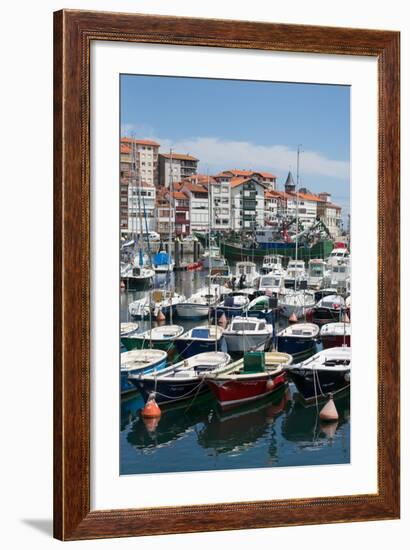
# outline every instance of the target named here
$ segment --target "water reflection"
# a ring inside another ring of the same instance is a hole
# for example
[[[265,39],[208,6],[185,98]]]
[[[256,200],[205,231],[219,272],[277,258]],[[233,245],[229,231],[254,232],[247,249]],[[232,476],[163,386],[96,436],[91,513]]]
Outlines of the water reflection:
[[[339,420],[335,422],[324,422],[319,419],[319,413],[324,404],[320,402],[317,408],[314,404],[306,408],[298,399],[294,400],[286,415],[282,427],[282,435],[287,441],[295,443],[304,448],[315,447],[322,444],[329,444],[336,436],[341,427],[349,421],[350,409],[350,392],[334,400],[339,416]]]
[[[134,413],[136,419],[127,435],[127,441],[133,446],[138,449],[150,449],[162,446],[170,442],[178,440],[188,431],[198,424],[206,422],[208,416],[213,410],[215,406],[215,402],[210,394],[198,397],[191,405],[185,402],[178,406],[176,405],[171,406],[167,409],[163,409],[161,417],[152,421],[145,420],[139,416],[139,410]]]
[[[207,420],[203,428],[198,435],[198,441],[201,446],[207,449],[211,449],[218,454],[237,452],[244,450],[254,445],[258,440],[267,436],[275,420],[284,410],[287,404],[289,397],[289,391],[285,388],[264,400],[229,411],[221,413],[217,408],[214,413]]]

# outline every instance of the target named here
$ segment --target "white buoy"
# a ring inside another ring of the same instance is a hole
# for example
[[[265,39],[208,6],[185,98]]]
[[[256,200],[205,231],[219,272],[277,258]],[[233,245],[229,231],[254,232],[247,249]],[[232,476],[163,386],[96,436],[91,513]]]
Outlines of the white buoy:
[[[329,398],[326,404],[325,405],[321,410],[319,414],[319,418],[323,421],[330,422],[338,421],[339,417],[336,407],[334,403],[332,394],[329,394]]]

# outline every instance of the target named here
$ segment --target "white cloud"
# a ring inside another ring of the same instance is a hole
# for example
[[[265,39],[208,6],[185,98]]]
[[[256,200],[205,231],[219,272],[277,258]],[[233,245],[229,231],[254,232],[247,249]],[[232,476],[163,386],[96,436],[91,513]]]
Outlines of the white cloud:
[[[197,137],[184,139],[176,141],[151,135],[143,135],[130,125],[124,125],[124,129],[128,130],[128,135],[134,130],[134,135],[154,139],[161,144],[161,151],[167,151],[171,148],[176,152],[194,155],[200,159],[200,170],[204,171],[208,168],[210,173],[229,168],[266,170],[274,173],[291,169],[295,171],[296,159],[296,151],[286,146],[278,144],[266,145],[258,145],[253,142],[225,140],[213,137]],[[300,159],[300,172],[306,175],[324,176],[339,179],[349,180],[349,162],[330,159],[315,151],[302,151]]]

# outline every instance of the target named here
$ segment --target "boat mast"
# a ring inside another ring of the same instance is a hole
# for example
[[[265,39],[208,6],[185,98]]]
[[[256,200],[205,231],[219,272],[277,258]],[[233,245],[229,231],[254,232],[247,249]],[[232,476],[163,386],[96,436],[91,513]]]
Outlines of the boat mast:
[[[134,140],[133,155],[135,174],[136,192],[137,190],[138,209],[139,231],[138,237],[140,258],[140,267],[142,268],[143,264],[144,250],[143,227],[142,217],[141,202],[141,179],[138,173],[137,169],[136,148],[136,144]],[[135,226],[137,231],[137,220]],[[136,213],[136,220],[137,218],[137,211]]]
[[[208,294],[209,306],[211,301],[210,297],[211,295],[211,283],[212,269],[211,246],[211,194],[209,178],[209,172],[207,169],[207,178],[208,200],[208,257],[209,261],[208,284]],[[208,312],[208,323],[210,326],[211,322],[210,313],[211,311],[210,306]],[[215,312],[215,319],[217,315]]]
[[[132,214],[134,214],[134,198],[137,194],[137,178],[136,155],[136,146],[134,138],[132,138],[132,165],[131,186],[132,188],[131,192],[132,200]],[[138,249],[137,244],[137,209],[135,204],[135,215],[136,216],[132,215],[132,225],[134,245],[134,256],[132,264],[134,263],[136,258]],[[139,245],[139,235],[138,237],[138,247]]]
[[[298,145],[297,150],[297,163],[296,186],[296,240],[295,257],[295,261],[299,260],[298,259],[298,242],[299,222],[299,212],[298,208],[299,204],[298,191],[299,193],[299,174],[300,152],[300,145]],[[297,284],[296,277],[297,273],[295,268],[295,283],[294,288],[296,292],[296,289]],[[295,266],[296,268],[296,263]]]
[[[167,276],[169,281],[169,285],[168,292],[169,290],[170,310],[170,323],[172,326],[173,318],[173,313],[172,309],[173,307],[172,300],[171,277],[171,254],[172,232],[172,226],[171,224],[172,220],[171,211],[173,188],[173,158],[172,156],[173,152],[170,148],[170,179],[169,186],[170,184],[169,193],[169,232],[168,255],[168,269]]]

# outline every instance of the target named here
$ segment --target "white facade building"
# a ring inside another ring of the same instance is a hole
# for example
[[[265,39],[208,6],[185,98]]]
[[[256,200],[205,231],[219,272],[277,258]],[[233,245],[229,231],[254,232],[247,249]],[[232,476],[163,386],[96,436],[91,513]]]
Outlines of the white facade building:
[[[205,186],[190,183],[188,182],[182,182],[181,191],[186,194],[189,199],[189,210],[190,232],[199,231],[204,231],[208,230],[209,224],[209,204],[208,191]]]
[[[238,231],[243,230],[252,230],[265,225],[264,217],[265,217],[264,211],[265,207],[264,202],[264,197],[265,187],[260,182],[253,178],[246,179],[240,178],[232,178],[230,182],[231,192],[231,228]]]
[[[123,137],[121,140],[121,173],[122,177],[131,170],[131,166],[135,160],[137,177],[144,183],[151,185],[158,185],[158,152],[160,145],[156,141]]]
[[[211,194],[211,228],[217,230],[230,229],[231,215],[231,187],[229,181],[218,181],[214,180],[209,186],[209,191]]]
[[[128,233],[144,233],[155,230],[156,220],[155,204],[156,202],[156,190],[154,186],[146,184],[136,185],[130,184],[128,187]]]

